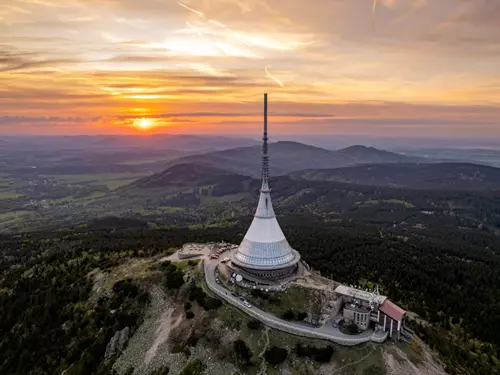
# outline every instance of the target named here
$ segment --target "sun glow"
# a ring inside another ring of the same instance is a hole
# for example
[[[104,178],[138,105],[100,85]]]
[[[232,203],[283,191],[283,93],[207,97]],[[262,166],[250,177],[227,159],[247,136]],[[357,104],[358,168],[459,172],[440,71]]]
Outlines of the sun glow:
[[[140,118],[142,119],[137,119],[134,121],[134,125],[141,129],[145,130],[151,128],[152,124],[151,120],[146,118]]]

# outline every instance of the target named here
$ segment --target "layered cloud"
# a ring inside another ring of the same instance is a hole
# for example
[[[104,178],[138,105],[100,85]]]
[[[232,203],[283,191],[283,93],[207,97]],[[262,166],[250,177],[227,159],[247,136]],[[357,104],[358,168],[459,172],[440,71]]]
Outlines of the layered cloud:
[[[279,131],[296,133],[307,123],[311,132],[355,132],[399,131],[419,134],[419,129],[430,133],[456,126],[462,133],[500,135],[498,120],[500,100],[500,28],[497,21],[500,11],[497,0],[377,0],[183,0],[3,0],[0,8],[0,133],[66,133],[131,132],[136,118],[157,118],[157,131],[207,132],[247,131],[259,123],[261,93],[269,91]]]

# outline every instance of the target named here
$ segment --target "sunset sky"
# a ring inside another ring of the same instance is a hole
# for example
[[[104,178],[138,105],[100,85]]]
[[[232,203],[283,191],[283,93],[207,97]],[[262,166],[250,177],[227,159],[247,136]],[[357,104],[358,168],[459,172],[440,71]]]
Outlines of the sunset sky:
[[[378,0],[375,4],[370,0],[0,0],[0,134],[71,134],[174,133],[251,134],[260,131],[263,92],[269,92],[271,125],[274,133],[349,134],[448,137],[500,137],[500,0]]]

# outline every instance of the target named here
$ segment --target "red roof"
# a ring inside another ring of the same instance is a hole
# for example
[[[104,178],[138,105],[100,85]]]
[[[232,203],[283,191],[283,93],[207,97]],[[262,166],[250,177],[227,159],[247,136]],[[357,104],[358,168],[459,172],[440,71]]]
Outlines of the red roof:
[[[397,321],[401,321],[406,311],[401,308],[392,302],[388,299],[387,299],[380,305],[379,309],[381,312],[387,315],[391,318]]]

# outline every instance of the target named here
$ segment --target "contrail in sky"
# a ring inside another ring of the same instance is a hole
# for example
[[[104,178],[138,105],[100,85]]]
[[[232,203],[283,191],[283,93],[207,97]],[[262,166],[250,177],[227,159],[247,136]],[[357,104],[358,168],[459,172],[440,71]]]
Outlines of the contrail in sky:
[[[375,19],[375,15],[377,4],[377,0],[373,0],[371,15],[371,24],[373,29],[374,29]]]
[[[267,67],[266,66],[265,71],[267,76],[275,82],[281,87],[283,88],[285,87],[283,83],[279,79],[275,77],[269,72]]]
[[[205,18],[204,14],[201,12],[194,9],[179,1],[178,0],[178,4],[188,10],[196,14],[201,17]]]
[[[203,19],[214,25],[225,29],[230,32],[234,34],[232,30],[225,25],[218,21],[214,20],[208,19],[203,12],[197,10],[192,8],[185,4],[180,1],[177,1],[178,4],[184,8],[197,15]],[[284,89],[285,86],[282,81],[277,78],[270,73],[267,67],[265,67],[265,72],[267,77],[271,79],[277,84]],[[197,28],[196,28],[188,22],[185,24],[192,30],[198,34],[198,35],[203,36],[203,33]],[[211,42],[211,44],[221,49],[220,45]],[[247,41],[243,40],[244,44],[251,45]]]
[[[218,21],[210,19],[207,18],[204,13],[188,6],[182,2],[178,1],[177,3],[184,8],[197,15],[208,22],[214,25],[225,29],[231,32],[234,32],[230,29],[225,25]],[[190,24],[188,27],[193,28]]]

